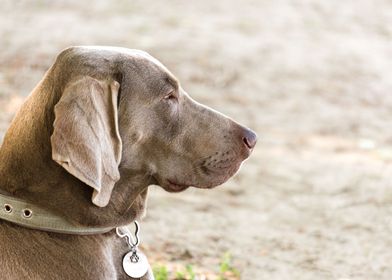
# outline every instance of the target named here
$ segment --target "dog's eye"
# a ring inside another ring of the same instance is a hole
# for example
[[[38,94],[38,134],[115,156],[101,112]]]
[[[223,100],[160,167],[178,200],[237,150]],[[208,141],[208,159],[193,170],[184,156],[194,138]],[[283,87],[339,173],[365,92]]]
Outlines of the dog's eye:
[[[174,90],[172,91],[166,95],[165,95],[163,99],[165,100],[169,100],[176,101],[177,99],[177,95],[176,97],[175,92]]]

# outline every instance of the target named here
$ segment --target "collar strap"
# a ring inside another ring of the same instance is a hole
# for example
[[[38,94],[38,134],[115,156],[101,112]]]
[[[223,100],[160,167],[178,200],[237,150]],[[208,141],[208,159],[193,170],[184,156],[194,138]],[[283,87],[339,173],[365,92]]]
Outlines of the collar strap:
[[[55,214],[21,199],[0,194],[0,219],[2,219],[28,228],[51,232],[80,235],[99,234],[106,233],[114,228],[95,228],[76,225],[71,223],[62,217]]]

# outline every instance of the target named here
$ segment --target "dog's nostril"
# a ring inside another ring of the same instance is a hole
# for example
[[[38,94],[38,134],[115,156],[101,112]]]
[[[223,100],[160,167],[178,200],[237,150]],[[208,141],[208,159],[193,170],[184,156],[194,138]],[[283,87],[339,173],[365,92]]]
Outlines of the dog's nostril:
[[[248,148],[251,149],[250,143],[249,142],[247,138],[245,137],[244,136],[243,141]]]
[[[249,130],[246,130],[244,134],[243,141],[245,145],[246,145],[248,149],[253,149],[256,144],[257,140],[257,136],[256,135],[253,131]]]

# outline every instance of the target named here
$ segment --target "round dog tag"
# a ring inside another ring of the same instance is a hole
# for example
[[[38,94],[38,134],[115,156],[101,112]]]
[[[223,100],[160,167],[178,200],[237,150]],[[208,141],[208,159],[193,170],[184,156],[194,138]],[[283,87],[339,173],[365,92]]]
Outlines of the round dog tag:
[[[135,278],[139,278],[143,276],[148,272],[149,264],[147,258],[140,250],[136,249],[135,251],[131,251],[126,254],[123,259],[123,268],[126,274],[131,277]]]

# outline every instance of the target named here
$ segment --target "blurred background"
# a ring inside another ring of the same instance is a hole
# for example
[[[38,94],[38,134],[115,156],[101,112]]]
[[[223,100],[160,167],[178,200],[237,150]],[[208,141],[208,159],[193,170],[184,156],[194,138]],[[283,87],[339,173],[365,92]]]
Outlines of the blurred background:
[[[14,114],[62,49],[71,45],[112,45],[145,50],[163,62],[179,79],[184,87],[195,99],[228,115],[258,132],[259,141],[253,154],[237,175],[223,186],[207,191],[192,189],[180,194],[169,194],[157,187],[151,187],[147,216],[142,223],[143,246],[153,265],[171,273],[170,279],[187,266],[196,274],[196,279],[246,279],[392,279],[392,148],[392,3],[387,0],[368,1],[268,0],[166,1],[126,0],[110,1],[38,1],[4,0],[0,8],[0,143]]]

